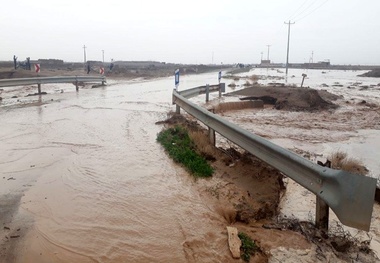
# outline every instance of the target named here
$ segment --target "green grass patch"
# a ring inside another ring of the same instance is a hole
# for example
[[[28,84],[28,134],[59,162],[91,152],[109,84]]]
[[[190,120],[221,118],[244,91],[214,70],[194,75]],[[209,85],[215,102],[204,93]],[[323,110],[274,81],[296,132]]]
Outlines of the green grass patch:
[[[165,149],[169,155],[175,162],[183,164],[194,176],[199,177],[208,177],[212,176],[213,170],[212,168],[202,156],[197,153],[195,145],[190,138],[188,132],[185,128],[180,126],[175,126],[177,127],[167,129],[160,132],[157,137],[157,141],[162,144]]]
[[[253,255],[256,251],[260,251],[258,247],[250,237],[246,234],[242,232],[240,232],[239,231],[238,236],[242,242],[241,251],[241,256],[244,261],[249,262],[250,260],[251,255]]]

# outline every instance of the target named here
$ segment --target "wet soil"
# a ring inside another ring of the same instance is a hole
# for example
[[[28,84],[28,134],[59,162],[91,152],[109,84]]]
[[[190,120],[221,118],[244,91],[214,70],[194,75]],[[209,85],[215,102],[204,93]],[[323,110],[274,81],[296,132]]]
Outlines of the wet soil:
[[[254,256],[251,262],[276,262],[276,260],[287,262],[293,262],[280,253],[283,249],[296,251],[297,257],[301,258],[301,262],[325,262],[331,260],[338,262],[349,262],[354,258],[362,262],[373,262],[376,258],[375,254],[369,248],[369,243],[357,240],[341,229],[334,230],[330,235],[318,230],[311,222],[301,222],[295,219],[290,220],[285,218],[279,219],[278,214],[278,205],[283,194],[286,190],[282,174],[265,163],[248,153],[241,153],[233,148],[213,148],[212,151],[209,147],[206,152],[199,150],[207,159],[211,160],[215,173],[211,179],[198,181],[199,190],[207,202],[213,205],[217,212],[225,218],[227,223],[233,225],[250,236],[261,249],[261,253]],[[207,141],[207,133],[190,117],[185,118],[180,115],[173,115],[170,119],[159,123],[167,125],[181,125],[192,131],[201,131]],[[205,149],[205,143],[198,136],[194,139],[198,149]]]
[[[277,215],[278,204],[283,190],[285,190],[284,184],[282,180],[283,175],[278,171],[247,152],[242,152],[232,147],[226,149],[213,147],[207,140],[207,131],[202,128],[194,119],[187,119],[181,115],[174,114],[170,119],[157,124],[164,124],[172,126],[179,125],[184,126],[193,133],[197,133],[197,137],[193,139],[201,155],[211,162],[211,164],[215,171],[212,179],[206,181],[200,191],[207,193],[213,197],[219,202],[229,204],[234,211],[235,217],[231,219],[234,222],[240,222],[249,223],[253,221],[270,218]],[[199,150],[203,148],[208,150]]]
[[[211,179],[198,179],[198,188],[204,199],[211,204],[218,213],[225,218],[227,224],[232,224],[236,225],[240,223],[247,224],[255,223],[273,218],[278,214],[278,206],[282,193],[285,189],[282,179],[283,175],[278,171],[274,169],[250,154],[246,152],[240,152],[236,149],[231,147],[227,149],[213,147],[207,140],[207,133],[195,120],[190,118],[186,119],[183,115],[174,115],[166,121],[158,123],[168,126],[182,125],[192,132],[198,134],[194,140],[198,150],[205,158],[209,160],[215,171]],[[268,255],[263,251],[254,257],[253,262],[268,262]],[[260,243],[256,236],[251,237],[258,243]],[[201,149],[208,149],[203,151]]]

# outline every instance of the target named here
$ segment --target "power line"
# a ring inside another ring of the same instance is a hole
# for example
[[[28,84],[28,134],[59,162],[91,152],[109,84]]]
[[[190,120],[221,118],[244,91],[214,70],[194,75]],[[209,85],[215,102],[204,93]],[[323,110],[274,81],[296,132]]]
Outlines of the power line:
[[[315,0],[309,3],[309,1],[306,1],[304,4],[300,5],[305,7],[301,8],[298,8],[299,12],[295,12],[295,14],[289,19],[295,20],[299,17],[303,15],[304,13],[309,11],[311,7],[313,7],[316,2],[317,4],[318,0]],[[306,6],[304,5],[307,4]]]
[[[325,1],[310,12],[308,13],[304,16],[296,20],[298,22],[301,20],[305,18],[316,11],[318,9],[328,2],[328,0],[325,0]]]
[[[84,68],[86,68],[86,60],[87,62],[86,57],[86,48],[88,48],[84,45],[83,47],[84,51]]]
[[[314,1],[310,3],[310,4],[294,17],[293,16],[293,20],[295,20],[300,16],[304,14],[304,13],[309,11],[312,6],[313,8],[314,4],[315,4],[319,1],[318,0],[314,0]]]
[[[300,8],[296,9],[296,11],[287,19],[285,20],[289,20],[292,19],[293,16],[297,14],[296,13],[310,0],[305,0],[307,1],[304,1],[302,5],[298,7]]]

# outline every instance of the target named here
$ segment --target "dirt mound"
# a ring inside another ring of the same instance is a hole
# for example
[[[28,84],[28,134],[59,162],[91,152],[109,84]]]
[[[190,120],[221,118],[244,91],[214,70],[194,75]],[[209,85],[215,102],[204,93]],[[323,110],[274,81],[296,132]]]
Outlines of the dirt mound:
[[[372,70],[363,74],[357,76],[364,77],[375,77],[380,78],[380,69],[375,69],[373,70]]]
[[[275,105],[275,109],[296,110],[294,111],[310,110],[310,111],[326,109],[333,108],[335,105],[330,102],[323,99],[319,94],[317,90],[309,89],[299,89],[297,92],[293,93],[288,97],[284,98],[279,98]]]
[[[338,99],[339,97],[324,90],[320,91],[314,89],[308,88],[281,87],[267,86],[255,86],[227,94],[229,95],[249,96],[245,98],[241,98],[242,100],[247,99],[263,99],[264,103],[271,104],[277,109],[281,110],[300,111],[314,111],[325,110],[339,107],[330,101]]]

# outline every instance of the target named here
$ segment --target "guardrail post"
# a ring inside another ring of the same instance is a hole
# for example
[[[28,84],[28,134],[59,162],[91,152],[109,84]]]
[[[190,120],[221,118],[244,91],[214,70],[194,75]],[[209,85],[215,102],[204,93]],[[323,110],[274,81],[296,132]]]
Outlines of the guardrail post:
[[[206,84],[206,102],[210,101],[209,100],[209,84]]]
[[[316,213],[315,224],[317,228],[326,232],[327,233],[328,232],[329,214],[329,206],[318,196],[316,196]],[[319,165],[331,168],[331,162],[329,161],[328,160],[325,164],[318,162]]]
[[[209,135],[209,139],[210,143],[214,146],[216,145],[216,137],[215,130],[214,130],[209,127],[208,130]]]
[[[326,232],[327,233],[328,232],[329,214],[329,207],[321,198],[317,196],[316,199],[316,220],[315,224],[317,228]]]
[[[225,91],[225,83],[219,83],[219,99],[221,96],[223,91],[224,93]]]
[[[179,114],[180,114],[180,106],[176,105],[176,113]]]
[[[208,134],[210,143],[215,147],[216,143],[216,135],[215,130],[209,127],[208,128]],[[208,110],[211,111],[209,112],[215,113],[215,109],[213,108]]]
[[[75,75],[76,79],[75,83],[76,89],[76,91],[79,91],[78,81],[78,77],[76,76]]]
[[[41,94],[41,84],[40,83],[36,85],[38,85],[38,94]]]

